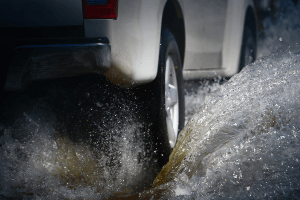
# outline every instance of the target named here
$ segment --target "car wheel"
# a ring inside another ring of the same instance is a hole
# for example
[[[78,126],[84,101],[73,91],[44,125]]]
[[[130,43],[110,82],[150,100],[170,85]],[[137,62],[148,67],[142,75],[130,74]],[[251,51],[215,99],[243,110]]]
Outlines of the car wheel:
[[[182,69],[182,65],[179,50],[175,38],[171,32],[167,29],[163,29],[161,36],[161,43],[160,47],[159,60],[158,71],[157,76],[154,82],[155,92],[155,102],[157,111],[156,116],[158,128],[157,142],[159,145],[161,160],[161,164],[165,164],[168,160],[168,157],[171,152],[172,148],[174,148],[176,143],[179,131],[183,128],[184,124],[184,114],[185,110],[184,103],[183,84]]]
[[[240,61],[239,70],[240,72],[242,69],[242,68],[255,61],[256,57],[256,46],[255,34],[253,30],[251,30],[251,28],[247,26],[245,26],[243,35],[243,39],[242,44]]]

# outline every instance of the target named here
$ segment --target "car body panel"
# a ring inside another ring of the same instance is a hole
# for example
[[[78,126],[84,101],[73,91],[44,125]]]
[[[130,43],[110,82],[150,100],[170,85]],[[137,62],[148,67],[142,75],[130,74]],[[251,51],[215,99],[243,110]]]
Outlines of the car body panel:
[[[185,80],[195,80],[201,78],[208,78],[218,76],[224,76],[229,77],[233,75],[238,72],[241,48],[245,17],[247,9],[250,6],[254,11],[255,9],[254,4],[252,0],[228,0],[227,5],[226,12],[226,16],[224,26],[224,31],[219,33],[223,39],[220,41],[218,37],[214,37],[217,41],[221,42],[221,60],[220,65],[214,69],[210,70],[209,67],[204,67],[201,69],[192,69],[188,67],[184,67],[183,75]],[[189,61],[185,60],[185,64],[192,65],[197,65],[196,60],[189,59]],[[219,58],[216,55],[215,59]],[[202,48],[199,45],[198,48]]]
[[[238,69],[246,9],[250,5],[254,10],[254,5],[252,0],[192,0],[188,1],[178,0],[182,10],[185,28],[185,51],[183,75],[186,80],[197,79],[206,77],[223,76],[231,76],[237,73]],[[112,58],[112,64],[111,69],[105,75],[114,83],[126,87],[130,87],[150,82],[155,78],[158,64],[158,60],[160,37],[162,15],[164,6],[167,1],[151,1],[131,0],[125,1],[119,0],[119,11],[117,20],[86,19],[84,22],[86,37],[93,37],[99,36],[109,38],[111,44]]]
[[[47,26],[74,26],[83,24],[82,5],[81,0],[53,0],[49,1],[41,0],[32,0],[28,1],[20,0],[0,0],[0,27],[24,27]]]
[[[251,7],[256,13],[254,3],[252,0],[246,0],[242,1],[236,0],[230,0],[228,8],[227,13],[226,27],[224,36],[223,45],[222,57],[223,59],[222,64],[222,68],[224,71],[224,75],[228,77],[232,76],[238,72],[240,59],[240,53],[242,45],[243,33],[246,14],[248,8]],[[255,22],[256,26],[259,23]],[[258,38],[256,35],[256,39]],[[257,30],[257,26],[256,29]]]
[[[37,32],[31,27],[46,27],[51,29],[51,27],[74,27],[79,30],[77,36],[81,35],[80,31],[82,26],[83,33],[83,37],[90,38],[108,38],[111,48],[111,65],[109,70],[105,74],[110,81],[122,87],[128,88],[148,83],[154,80],[157,73],[159,54],[160,37],[162,26],[162,19],[164,10],[167,0],[153,0],[149,1],[141,0],[118,0],[118,19],[83,19],[82,10],[82,0],[62,0],[42,1],[34,0],[25,2],[18,0],[12,0],[8,1],[0,0],[0,7],[1,15],[0,24],[0,28],[12,28],[11,30],[19,30],[14,28],[19,27],[31,28],[29,32]],[[238,68],[242,43],[242,39],[246,10],[250,5],[254,10],[254,5],[252,0],[169,0],[176,1],[180,6],[182,11],[185,35],[185,47],[183,69],[183,77],[187,80],[218,76],[231,76],[238,72]],[[62,29],[56,29],[55,33]]]
[[[223,37],[225,28],[226,15],[226,11],[228,0],[201,0],[203,1],[193,0],[188,1],[182,0],[178,0],[182,8],[186,33],[186,45],[184,69],[215,69],[220,68]]]
[[[157,71],[159,51],[160,37],[162,16],[163,10],[166,0],[162,1],[158,0],[153,1],[131,0],[124,1],[119,0],[118,20],[96,19],[84,19],[85,33],[86,37],[105,37],[109,38],[111,46],[111,68],[105,75],[110,81],[123,87],[131,87],[142,84],[148,83],[155,79]]]

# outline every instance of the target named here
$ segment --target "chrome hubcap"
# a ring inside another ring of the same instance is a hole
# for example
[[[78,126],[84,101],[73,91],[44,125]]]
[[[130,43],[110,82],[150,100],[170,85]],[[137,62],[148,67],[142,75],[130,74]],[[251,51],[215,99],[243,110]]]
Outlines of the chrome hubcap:
[[[171,148],[173,148],[175,145],[177,138],[178,133],[179,115],[179,107],[178,88],[175,67],[172,58],[168,55],[166,62],[165,84],[165,109],[167,114],[166,118],[167,126],[168,137]]]

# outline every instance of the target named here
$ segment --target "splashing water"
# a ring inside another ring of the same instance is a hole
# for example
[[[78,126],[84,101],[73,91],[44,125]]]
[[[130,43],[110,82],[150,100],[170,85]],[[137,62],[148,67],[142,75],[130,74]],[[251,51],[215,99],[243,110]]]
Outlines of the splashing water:
[[[186,125],[191,118],[203,104],[206,95],[214,91],[219,89],[221,86],[221,84],[225,83],[227,80],[221,77],[217,77],[213,79],[205,79],[200,81],[196,81],[192,82],[193,81],[188,81],[184,83],[185,93],[185,123]]]
[[[145,105],[141,108],[134,94],[129,91],[118,92],[118,88],[105,85],[101,86],[96,83],[99,77],[95,77],[94,83],[92,77],[87,77],[88,82],[80,81],[55,87],[55,95],[49,99],[41,98],[18,97],[16,102],[9,107],[8,111],[15,111],[11,121],[9,126],[3,126],[0,135],[0,198],[27,199],[98,199],[107,198],[112,195],[130,194],[150,186],[158,171],[152,145],[150,141],[149,123],[139,114],[146,109]],[[116,91],[103,91],[102,87]],[[32,92],[40,91],[35,88]]]
[[[299,199],[300,194],[299,185],[299,125],[299,54],[279,52],[260,59],[235,76],[225,85],[220,86],[220,78],[213,81],[204,81],[196,91],[186,93],[186,121],[191,120],[181,134],[177,145],[171,157],[171,161],[166,165],[155,181],[156,188],[136,194],[137,198],[150,199],[154,196],[161,199],[247,199],[284,198]],[[80,97],[73,98],[65,94],[66,102],[80,99],[76,103],[82,112],[73,112],[74,106],[66,110],[59,107],[54,109],[51,103],[42,101],[34,102],[24,112],[12,107],[10,111],[18,113],[15,122],[8,127],[0,123],[0,198],[23,199],[95,199],[108,198],[114,194],[131,194],[138,185],[142,185],[141,180],[152,180],[155,162],[150,152],[149,144],[144,141],[148,139],[147,124],[143,123],[136,114],[139,108],[124,107],[123,104],[130,104],[123,99],[116,101],[115,92],[109,93],[111,107],[93,97],[95,91],[89,90]],[[287,9],[275,22],[269,17],[263,21],[265,37],[259,40],[258,57],[265,56],[276,50],[285,49],[299,40],[300,3],[295,7],[290,0],[280,2]],[[56,128],[62,118],[73,125],[67,128],[68,133],[64,127]],[[61,109],[66,113],[59,117],[52,112]],[[79,119],[85,119],[90,122],[84,127]],[[100,91],[107,94],[107,88],[103,87]],[[96,118],[99,112],[107,115]],[[297,48],[289,50],[295,53],[299,52]],[[145,168],[150,175],[144,174]],[[204,100],[205,96],[212,92],[209,96]],[[77,137],[84,133],[82,138]]]
[[[276,1],[274,11],[270,9],[270,12],[277,12],[274,17],[269,16],[262,21],[264,29],[259,33],[264,36],[260,38],[258,42],[258,50],[257,57],[267,56],[272,52],[279,50],[283,50],[288,48],[289,46],[293,46],[296,42],[300,42],[300,26],[299,22],[300,14],[300,4],[299,2],[295,5],[293,1],[289,0],[283,0],[279,1]]]
[[[300,163],[300,147],[299,138],[300,126],[299,122],[300,104],[300,46],[295,47],[283,52],[278,52],[257,60],[254,64],[248,66],[238,74],[234,76],[217,90],[206,97],[204,104],[201,108],[192,118],[180,134],[176,145],[170,157],[168,164],[164,166],[154,183],[155,188],[140,194],[142,198],[179,199],[248,199],[277,198],[282,199],[287,198],[298,199],[300,195]]]

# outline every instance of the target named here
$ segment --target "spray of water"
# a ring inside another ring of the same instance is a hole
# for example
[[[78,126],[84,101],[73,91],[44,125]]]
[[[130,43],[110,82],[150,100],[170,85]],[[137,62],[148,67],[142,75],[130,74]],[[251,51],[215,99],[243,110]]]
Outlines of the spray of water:
[[[136,195],[137,198],[185,199],[264,198],[299,198],[299,192],[299,116],[299,55],[296,50],[290,48],[289,51],[276,53],[261,59],[241,72],[224,85],[220,85],[221,80],[205,81],[193,91],[186,91],[186,122],[191,119],[181,134],[177,145],[168,164],[164,168],[154,183],[156,187]],[[146,142],[149,136],[147,120],[139,120],[139,113],[144,107],[128,101],[128,96],[119,98],[118,91],[109,91],[105,82],[104,87],[89,83],[77,85],[65,91],[66,84],[59,89],[49,90],[52,95],[61,97],[59,103],[40,98],[36,100],[20,98],[14,99],[15,104],[1,111],[0,138],[0,196],[15,199],[97,199],[106,198],[113,194],[130,194],[144,187],[137,187],[154,174],[155,159],[152,155],[152,144]],[[267,18],[263,21],[263,36],[259,41],[258,57],[266,56],[275,51],[285,49],[299,41],[299,5],[295,5],[289,0],[279,2],[278,7],[283,6],[286,10],[275,19]],[[8,117],[5,113],[13,113],[13,117]],[[204,97],[212,92],[207,98]]]
[[[18,95],[8,100],[7,112],[1,118],[4,123],[0,137],[0,180],[0,197],[19,199],[27,198],[32,199],[44,198],[49,199],[100,199],[115,195],[131,194],[150,186],[157,172],[157,166],[155,154],[150,132],[151,123],[144,119],[147,106],[137,103],[142,101],[130,90],[124,91],[106,82],[98,84],[99,77],[88,77],[83,80],[70,79],[51,87],[42,97],[29,97],[27,90],[24,99]],[[38,92],[37,88],[31,88],[34,94]],[[15,110],[12,117],[10,115],[12,110]]]
[[[263,37],[259,37],[258,46],[258,57],[261,57],[269,55],[272,52],[279,50],[285,50],[290,46],[294,46],[296,42],[300,42],[300,34],[299,36],[300,29],[300,25],[299,21],[300,15],[300,3],[295,4],[292,0],[282,0],[280,1],[273,1],[276,2],[272,11],[270,7],[268,12],[274,14],[270,14],[270,16],[263,19],[262,24],[264,28],[263,28],[259,34]]]
[[[278,52],[257,60],[254,64],[248,66],[213,93],[206,96],[204,104],[192,118],[180,134],[178,142],[169,159],[169,163],[165,165],[153,184],[156,188],[143,192],[140,196],[144,198],[177,199],[222,199],[226,198],[239,199],[285,198],[298,199],[300,194],[299,173],[300,148],[299,137],[300,128],[299,124],[300,74],[300,45],[283,52]]]
[[[188,81],[184,83],[185,93],[185,123],[186,125],[191,118],[203,104],[206,95],[218,89],[222,86],[220,85],[224,83],[228,80],[219,76],[215,78],[211,79],[204,79],[200,81],[196,81],[192,82],[193,81]]]

